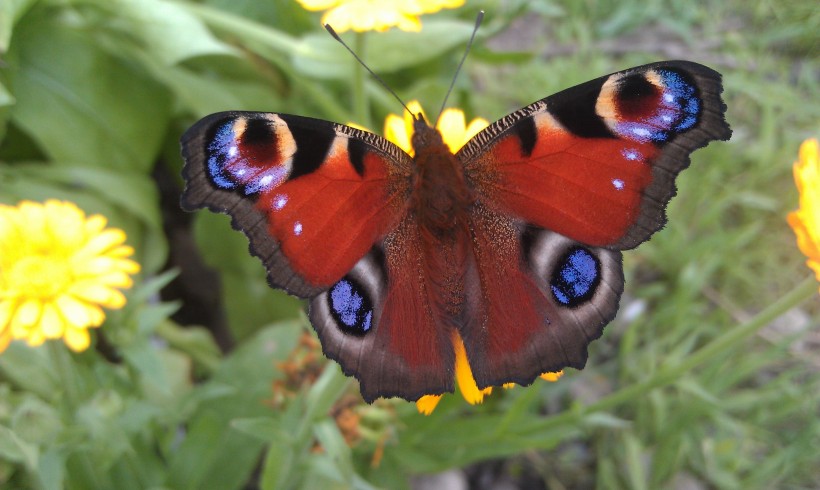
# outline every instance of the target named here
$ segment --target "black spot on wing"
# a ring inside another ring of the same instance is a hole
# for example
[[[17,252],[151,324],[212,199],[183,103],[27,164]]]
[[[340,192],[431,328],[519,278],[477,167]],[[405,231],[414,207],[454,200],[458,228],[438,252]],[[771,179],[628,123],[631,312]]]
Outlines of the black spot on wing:
[[[525,157],[529,157],[533,151],[537,138],[537,133],[535,121],[534,117],[527,117],[519,121],[515,126],[515,133],[519,139],[522,155]]]
[[[604,77],[565,90],[546,99],[550,113],[556,118],[559,123],[569,131],[577,136],[589,138],[615,138],[602,119],[596,113],[595,108],[602,86],[608,77]]]
[[[618,81],[618,89],[617,91],[619,99],[640,99],[657,95],[658,91],[657,87],[650,82],[642,72],[624,77]]]
[[[275,147],[276,135],[272,123],[266,119],[262,118],[258,119],[246,119],[246,126],[241,138],[241,144],[250,148],[256,146],[262,145]]]
[[[350,138],[348,141],[348,153],[349,159],[354,169],[359,176],[364,177],[364,157],[366,150],[365,143],[361,140],[354,138]]]
[[[296,151],[293,161],[293,169],[290,175],[290,179],[294,179],[302,175],[306,175],[311,173],[318,169],[324,162],[326,158],[330,147],[336,135],[332,125],[307,127],[294,124],[289,124],[289,128],[296,144]],[[283,117],[287,123],[289,121]]]

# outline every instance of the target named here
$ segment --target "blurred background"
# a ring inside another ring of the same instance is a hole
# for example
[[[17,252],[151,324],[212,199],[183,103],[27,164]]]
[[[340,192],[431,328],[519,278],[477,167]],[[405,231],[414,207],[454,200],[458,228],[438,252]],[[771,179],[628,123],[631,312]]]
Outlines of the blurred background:
[[[818,297],[794,296],[810,273],[784,216],[799,203],[791,169],[802,141],[820,134],[820,8],[811,0],[641,1],[473,1],[420,16],[421,31],[346,32],[341,35],[404,100],[418,99],[431,115],[439,108],[480,9],[487,15],[448,105],[491,121],[558,90],[628,67],[666,59],[689,59],[722,72],[733,138],[695,152],[668,210],[669,224],[640,248],[624,253],[626,287],[618,316],[592,346],[586,370],[568,370],[559,381],[496,391],[481,405],[469,405],[458,395],[447,395],[429,417],[401,399],[364,404],[355,384],[322,356],[301,301],[268,287],[262,265],[247,253],[247,241],[223,214],[181,212],[179,136],[200,117],[222,110],[274,111],[361,124],[380,133],[386,116],[402,109],[321,27],[321,13],[290,0],[0,0],[0,202],[68,200],[125,232],[141,269],[122,309],[109,311],[87,350],[78,353],[12,342],[0,356],[0,485],[4,488],[69,489],[390,488],[675,488],[816,488],[820,486],[820,345]]]

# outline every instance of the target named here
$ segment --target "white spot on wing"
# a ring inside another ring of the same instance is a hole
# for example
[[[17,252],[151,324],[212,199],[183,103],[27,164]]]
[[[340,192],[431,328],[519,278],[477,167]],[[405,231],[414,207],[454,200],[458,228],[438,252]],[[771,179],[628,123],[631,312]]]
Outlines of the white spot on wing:
[[[648,138],[653,134],[648,129],[640,127],[637,127],[632,129],[633,134],[641,138]]]
[[[625,149],[621,152],[625,158],[630,161],[637,161],[641,159],[642,159],[642,157],[640,153],[635,149]]]
[[[267,187],[273,180],[274,179],[272,175],[264,175],[259,181],[260,188],[261,187]]]
[[[612,180],[612,183],[616,190],[622,190],[625,186],[624,180],[618,179],[617,178]]]
[[[288,201],[288,199],[287,195],[282,194],[278,194],[280,195],[275,196],[273,202],[273,209],[277,211],[278,211],[284,208]]]
[[[294,224],[293,230],[295,235],[298,236],[302,234],[303,228],[302,224],[298,221],[297,220]]]

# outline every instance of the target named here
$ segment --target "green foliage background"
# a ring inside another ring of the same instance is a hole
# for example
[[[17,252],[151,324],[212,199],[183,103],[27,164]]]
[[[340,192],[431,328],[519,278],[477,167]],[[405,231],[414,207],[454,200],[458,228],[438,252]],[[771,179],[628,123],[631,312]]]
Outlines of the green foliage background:
[[[357,388],[331,363],[323,364],[320,376],[283,405],[271,407],[271,382],[284,376],[277,366],[293,350],[307,325],[300,302],[266,287],[263,270],[224,216],[197,213],[194,230],[201,254],[221,274],[224,303],[235,348],[223,353],[204,328],[179,326],[169,318],[180,304],[162,301],[159,292],[176,274],[166,269],[170,244],[157,181],[163,171],[179,182],[179,135],[200,116],[227,109],[266,110],[361,123],[375,129],[398,105],[376,82],[364,80],[365,105],[352,103],[355,63],[319,26],[319,17],[286,0],[1,0],[0,5],[0,201],[67,199],[125,229],[144,269],[124,311],[112,312],[103,328],[121,360],[113,363],[96,349],[74,356],[57,344],[34,349],[15,343],[0,356],[0,485],[10,488],[289,488],[399,488],[409,486],[409,475],[435,472],[501,457],[509,474],[531,473],[544,488],[666,488],[691,482],[705,488],[813,488],[820,484],[818,300],[784,217],[798,202],[790,171],[800,140],[820,135],[820,11],[814,1],[470,1],[466,7],[423,17],[422,33],[388,32],[344,37],[359,45],[366,60],[406,100],[418,97],[429,112],[439,107],[479,8],[488,14],[450,104],[491,120],[545,95],[616,70],[661,59],[688,58],[723,72],[733,139],[696,152],[669,209],[670,224],[650,242],[625,255],[627,286],[619,316],[590,350],[589,366],[558,381],[495,393],[483,406],[469,407],[457,396],[447,396],[431,417],[418,416],[413,405],[398,401],[351,405],[358,419],[358,440],[349,445],[332,414]]]

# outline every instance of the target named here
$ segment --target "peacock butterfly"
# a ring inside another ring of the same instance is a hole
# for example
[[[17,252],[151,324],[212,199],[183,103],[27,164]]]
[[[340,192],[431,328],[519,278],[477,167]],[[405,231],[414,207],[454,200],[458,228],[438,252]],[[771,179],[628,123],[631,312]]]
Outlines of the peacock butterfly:
[[[345,374],[357,377],[365,400],[395,396],[410,400],[454,390],[454,332],[462,338],[475,380],[480,388],[511,382],[527,386],[541,373],[585,366],[588,344],[601,335],[604,327],[615,315],[624,285],[621,250],[634,248],[665,225],[665,207],[676,191],[674,178],[689,165],[689,153],[713,140],[728,140],[732,132],[725,120],[720,73],[691,61],[667,61],[631,68],[578,85],[519,109],[488,126],[453,155],[420,114],[414,116],[413,157],[380,136],[336,123],[288,114],[232,111],[209,115],[192,126],[181,138],[186,185],[181,204],[188,211],[204,207],[231,215],[233,227],[248,235],[251,252],[265,264],[271,286],[310,300],[309,316],[327,356],[339,362]]]

